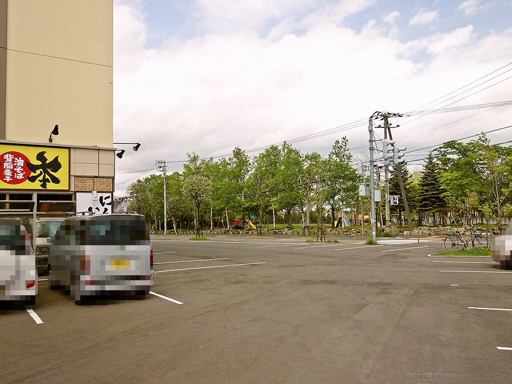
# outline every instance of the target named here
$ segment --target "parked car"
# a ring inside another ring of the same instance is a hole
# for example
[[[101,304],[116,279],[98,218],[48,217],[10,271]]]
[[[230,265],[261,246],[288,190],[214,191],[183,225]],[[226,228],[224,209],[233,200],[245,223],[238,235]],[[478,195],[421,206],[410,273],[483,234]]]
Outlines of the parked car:
[[[505,234],[495,238],[491,245],[491,256],[493,260],[500,263],[502,269],[512,269],[512,220]]]
[[[36,265],[39,277],[40,276],[48,274],[48,252],[49,246],[53,240],[57,231],[64,220],[64,217],[50,217],[46,218],[41,218],[37,219],[36,242]],[[31,222],[32,227],[34,227],[32,220]]]
[[[53,240],[49,247],[49,289],[63,288],[69,291],[77,304],[81,303],[84,298],[112,293],[129,293],[140,298],[146,298],[153,283],[153,256],[148,232],[143,215],[94,215],[92,216],[78,216],[65,219],[57,231]]]
[[[30,236],[27,232],[19,219],[0,219],[0,301],[15,302],[23,304],[27,307],[35,307],[37,291],[37,278],[35,256],[32,249]]]

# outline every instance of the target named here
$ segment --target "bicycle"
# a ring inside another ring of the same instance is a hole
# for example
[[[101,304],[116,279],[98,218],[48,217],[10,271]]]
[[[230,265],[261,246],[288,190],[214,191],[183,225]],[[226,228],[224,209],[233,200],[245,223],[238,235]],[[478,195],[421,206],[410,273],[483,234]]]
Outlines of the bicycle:
[[[475,231],[474,227],[470,227],[469,229],[471,244],[473,248],[476,248],[487,247],[488,244],[486,236],[485,236],[480,232]]]
[[[450,251],[463,250],[468,248],[468,244],[467,242],[459,231],[456,231],[451,233],[447,234],[444,240],[444,246],[447,251]]]
[[[462,233],[458,231],[453,232],[447,235],[444,240],[444,245],[445,249],[449,251],[469,249],[470,248],[478,248],[482,247],[487,246],[487,239],[482,233],[475,231],[474,227],[470,227],[469,230]],[[469,232],[469,235],[466,235],[466,232]]]

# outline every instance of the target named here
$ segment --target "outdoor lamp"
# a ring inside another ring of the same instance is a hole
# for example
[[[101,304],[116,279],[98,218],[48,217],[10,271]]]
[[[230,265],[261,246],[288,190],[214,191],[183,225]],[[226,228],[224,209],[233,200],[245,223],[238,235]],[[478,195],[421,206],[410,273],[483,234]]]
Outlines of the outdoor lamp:
[[[117,154],[116,152],[116,156],[120,159],[122,158],[125,152],[125,150],[120,150]]]
[[[52,143],[53,141],[52,136],[55,135],[59,135],[59,129],[58,124],[56,124],[50,134],[49,138],[49,142]]]
[[[135,142],[115,142],[112,144],[117,145],[135,145],[132,147],[135,152],[138,151],[141,146],[141,143]],[[124,149],[123,152],[124,154]]]

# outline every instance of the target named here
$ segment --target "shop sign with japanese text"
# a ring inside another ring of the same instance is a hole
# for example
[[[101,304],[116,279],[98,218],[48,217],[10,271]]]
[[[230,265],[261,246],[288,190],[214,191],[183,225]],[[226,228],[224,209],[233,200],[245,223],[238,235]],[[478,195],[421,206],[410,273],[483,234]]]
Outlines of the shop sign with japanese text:
[[[69,190],[69,149],[65,148],[36,146],[15,145],[7,144],[0,144],[0,190],[12,189],[19,190]]]

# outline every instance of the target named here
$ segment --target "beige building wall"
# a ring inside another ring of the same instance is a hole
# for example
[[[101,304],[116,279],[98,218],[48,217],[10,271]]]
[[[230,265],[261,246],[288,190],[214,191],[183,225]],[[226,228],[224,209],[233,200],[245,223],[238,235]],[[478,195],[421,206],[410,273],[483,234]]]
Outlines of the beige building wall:
[[[113,67],[113,4],[111,0],[0,0],[0,18],[2,9],[6,10],[7,19],[5,89],[5,112],[3,128],[0,107],[0,139],[19,141],[47,143],[49,134],[55,124],[59,124],[60,135],[54,137],[54,143],[89,146],[112,147],[113,137],[112,115],[113,111],[112,88]],[[0,50],[0,81],[2,65]]]

